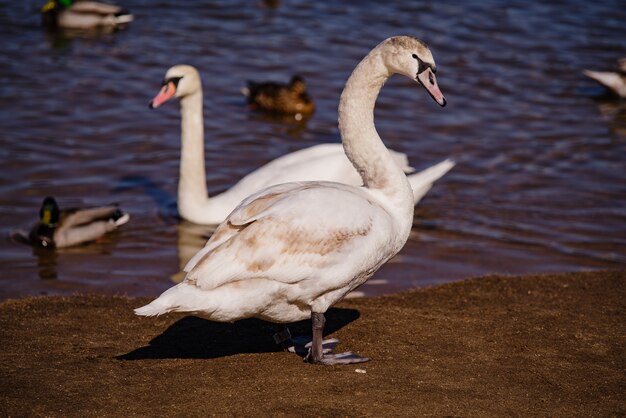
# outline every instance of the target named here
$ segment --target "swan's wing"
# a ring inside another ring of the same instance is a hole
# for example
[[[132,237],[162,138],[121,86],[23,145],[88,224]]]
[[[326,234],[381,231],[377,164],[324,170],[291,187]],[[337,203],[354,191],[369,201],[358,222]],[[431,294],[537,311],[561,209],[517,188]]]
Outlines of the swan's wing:
[[[249,204],[258,199],[259,201],[250,206],[257,209],[257,215],[261,213],[259,210],[279,199],[281,194],[299,186],[295,183],[288,183],[274,186],[256,193],[243,200],[231,213],[216,229],[203,248],[199,251],[188,261],[183,270],[187,272],[191,271],[200,259],[215,248],[230,240],[234,236],[248,223],[255,219],[243,219],[243,212],[248,213],[244,208],[247,208]]]
[[[238,202],[258,191],[276,184],[303,181],[333,181],[360,186],[362,182],[360,177],[345,155],[341,144],[321,144],[315,146],[296,151],[273,160],[242,178],[238,183],[220,196],[229,197]]]
[[[337,143],[327,143],[317,145],[290,153],[275,159],[245,176],[230,189],[215,197],[225,202],[229,202],[234,206],[248,196],[258,191],[276,184],[305,181],[327,181],[338,182],[355,186],[362,186],[362,179],[346,156],[342,145]],[[407,155],[391,151],[392,156],[396,162],[407,174],[415,171],[408,164]]]
[[[273,160],[244,177],[233,187],[261,187],[254,189],[255,192],[269,186],[276,184],[286,183],[294,181],[317,181],[326,179],[317,175],[334,171],[332,167],[325,166],[327,171],[323,172],[324,164],[336,154],[344,154],[341,144],[320,144],[307,148],[303,149],[284,155]]]
[[[349,261],[359,264],[358,256],[354,256],[355,248],[370,248],[363,241],[371,238],[374,218],[386,215],[382,209],[375,205],[357,188],[351,188],[340,184],[319,182],[285,184],[270,188],[244,201],[218,229],[207,245],[188,266],[187,283],[205,290],[213,289],[224,284],[258,278],[268,279],[284,283],[295,283],[314,277],[321,271],[337,265],[345,265],[347,253],[354,258]],[[342,286],[341,277],[336,277],[336,286]],[[336,207],[342,207],[343,211],[337,211]]]

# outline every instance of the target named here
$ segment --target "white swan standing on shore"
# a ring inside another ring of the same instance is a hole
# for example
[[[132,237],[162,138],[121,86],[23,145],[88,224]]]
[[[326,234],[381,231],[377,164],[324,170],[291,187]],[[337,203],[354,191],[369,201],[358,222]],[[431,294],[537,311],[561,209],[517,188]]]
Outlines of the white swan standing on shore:
[[[361,178],[347,158],[341,144],[321,144],[285,155],[276,159],[248,174],[232,187],[221,194],[209,197],[206,185],[204,146],[203,96],[200,76],[194,67],[186,65],[176,65],[168,70],[159,93],[150,103],[150,108],[156,108],[175,96],[180,99],[181,113],[181,153],[177,203],[179,216],[195,224],[214,225],[221,223],[232,210],[244,199],[254,193],[272,185],[296,181],[335,181],[357,186],[362,184]],[[421,172],[408,175],[413,191],[415,204],[431,188],[433,183],[451,169],[455,165],[451,160],[445,160]],[[392,157],[407,172],[414,171],[408,164],[406,155],[392,151]]]
[[[400,36],[387,39],[372,50],[357,66],[346,83],[339,105],[339,125],[346,154],[361,176],[364,186],[360,187],[331,182],[315,181],[282,184],[264,189],[245,199],[217,229],[204,248],[191,259],[185,269],[188,273],[183,282],[169,289],[149,304],[134,311],[137,315],[152,316],[174,311],[197,313],[214,321],[231,321],[252,317],[279,323],[289,323],[311,317],[313,336],[311,349],[305,359],[316,364],[344,364],[368,361],[351,353],[335,354],[323,352],[322,339],[326,310],[364,282],[404,246],[411,230],[414,206],[413,192],[405,174],[395,162],[378,135],[374,125],[374,108],[376,99],[385,81],[396,72],[419,82],[440,106],[445,106],[446,102],[435,80],[436,67],[431,52],[423,42],[412,37]]]

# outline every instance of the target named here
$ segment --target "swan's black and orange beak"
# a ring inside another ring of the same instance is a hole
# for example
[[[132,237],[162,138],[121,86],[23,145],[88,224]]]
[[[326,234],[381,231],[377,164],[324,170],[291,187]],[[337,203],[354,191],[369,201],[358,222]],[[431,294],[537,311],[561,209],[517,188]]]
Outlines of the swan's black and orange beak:
[[[433,69],[429,67],[417,74],[416,79],[428,92],[433,99],[443,108],[446,104],[446,100],[439,88],[436,79]]]
[[[171,99],[171,98],[175,96],[178,85],[180,78],[172,78],[164,81],[161,88],[159,92],[149,103],[149,107],[153,109],[160,107],[164,103]]]

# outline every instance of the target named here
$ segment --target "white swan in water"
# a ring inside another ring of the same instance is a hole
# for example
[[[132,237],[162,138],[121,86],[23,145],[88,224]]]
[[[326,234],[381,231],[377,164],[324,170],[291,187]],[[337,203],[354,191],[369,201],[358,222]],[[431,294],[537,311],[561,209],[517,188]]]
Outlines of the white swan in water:
[[[362,184],[361,178],[345,155],[342,144],[321,144],[282,156],[248,174],[232,187],[220,194],[209,197],[206,185],[204,150],[203,96],[200,76],[194,67],[186,65],[176,65],[168,70],[159,93],[150,103],[150,108],[156,108],[175,96],[180,99],[181,113],[181,153],[177,203],[179,215],[184,219],[197,224],[212,225],[219,224],[243,199],[260,190],[273,185],[296,181],[335,181],[357,186]],[[455,165],[452,161],[446,160],[423,171],[408,176],[413,190],[415,204],[431,188],[433,183],[451,169]],[[408,164],[406,155],[392,151],[392,155],[397,163],[407,172],[414,171]]]
[[[404,75],[420,83],[440,106],[447,104],[435,80],[436,66],[429,48],[421,41],[411,37],[400,36],[387,39],[372,50],[357,66],[346,83],[339,103],[339,123],[346,154],[361,175],[364,186],[360,187],[333,182],[316,181],[281,184],[264,189],[245,199],[216,230],[203,249],[196,254],[186,266],[187,276],[183,282],[169,289],[149,304],[135,310],[137,315],[152,316],[174,311],[197,313],[215,321],[232,321],[252,317],[279,323],[288,323],[312,317],[313,341],[306,360],[312,363],[343,364],[368,361],[351,353],[335,354],[324,353],[322,338],[326,310],[364,282],[405,245],[411,229],[414,207],[414,196],[406,176],[394,160],[377,134],[374,124],[374,108],[376,99],[386,79],[395,73]]]

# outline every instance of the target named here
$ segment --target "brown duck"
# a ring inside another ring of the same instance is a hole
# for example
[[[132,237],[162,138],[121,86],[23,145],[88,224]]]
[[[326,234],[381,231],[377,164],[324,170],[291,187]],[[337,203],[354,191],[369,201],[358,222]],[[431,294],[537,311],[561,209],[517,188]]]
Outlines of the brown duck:
[[[315,108],[314,103],[306,91],[306,85],[303,78],[298,75],[294,75],[288,84],[284,84],[273,82],[261,82],[247,81],[247,88],[242,89],[243,94],[247,97],[248,103],[252,108],[272,113],[287,114],[293,114],[296,119],[300,120],[305,116],[312,114]]]

